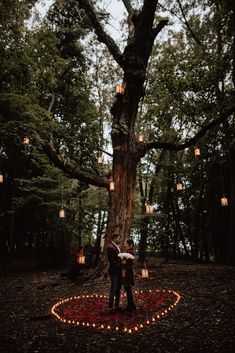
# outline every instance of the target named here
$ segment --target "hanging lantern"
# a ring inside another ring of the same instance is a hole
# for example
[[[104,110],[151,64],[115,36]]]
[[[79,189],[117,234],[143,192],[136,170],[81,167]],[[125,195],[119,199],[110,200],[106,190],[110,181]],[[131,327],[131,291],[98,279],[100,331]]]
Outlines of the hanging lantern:
[[[199,156],[200,156],[201,152],[200,153],[200,148],[196,147],[194,150],[194,153],[196,157]]]
[[[111,181],[109,187],[110,191],[114,191],[115,189],[115,185],[114,181]]]
[[[86,256],[82,255],[78,257],[78,263],[81,264],[85,264],[85,257]]]
[[[179,183],[177,183],[176,187],[177,191],[179,191],[183,190],[183,185],[180,181]]]
[[[25,145],[29,145],[30,140],[29,139],[26,135],[23,140],[23,144]]]
[[[99,156],[97,160],[98,165],[99,164],[103,164],[103,157],[101,156]]]
[[[3,183],[4,178],[2,173],[0,171],[0,183]]]
[[[224,196],[221,198],[221,206],[228,206],[228,198]]]
[[[147,203],[146,206],[146,213],[148,214],[152,214],[153,212],[153,206],[149,203]]]
[[[139,142],[143,142],[144,140],[144,135],[142,134],[140,134],[138,138]]]
[[[65,211],[62,207],[59,212],[59,218],[65,218]]]
[[[149,272],[147,268],[143,268],[141,272],[141,277],[144,278],[149,278]]]
[[[116,94],[120,94],[123,95],[125,90],[125,86],[122,84],[118,84],[116,87]]]

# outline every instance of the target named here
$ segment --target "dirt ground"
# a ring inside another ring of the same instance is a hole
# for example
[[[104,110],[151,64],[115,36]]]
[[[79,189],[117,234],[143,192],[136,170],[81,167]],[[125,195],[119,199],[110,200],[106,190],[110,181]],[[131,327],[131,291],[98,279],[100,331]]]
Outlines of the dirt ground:
[[[235,268],[226,266],[181,264],[163,264],[151,270],[149,279],[136,278],[135,289],[167,289],[174,290],[180,293],[181,299],[175,310],[152,325],[134,334],[119,333],[74,326],[62,323],[50,314],[51,307],[60,300],[71,296],[96,293],[97,294],[107,294],[109,289],[109,280],[83,282],[81,278],[74,282],[60,276],[61,270],[4,275],[0,276],[0,311],[1,315],[0,326],[0,352],[49,353],[100,353],[142,352],[163,353],[230,353],[235,352]]]

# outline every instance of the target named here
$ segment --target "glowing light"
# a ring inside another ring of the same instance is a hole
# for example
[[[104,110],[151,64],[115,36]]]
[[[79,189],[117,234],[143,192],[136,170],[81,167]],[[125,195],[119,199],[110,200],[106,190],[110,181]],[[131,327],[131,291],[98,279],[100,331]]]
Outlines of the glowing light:
[[[143,268],[141,272],[142,279],[143,278],[149,278],[149,273],[148,269],[144,268]]]
[[[23,144],[25,145],[29,145],[30,140],[29,139],[26,135],[23,140]]]
[[[176,187],[177,191],[179,191],[183,190],[183,185],[180,181],[179,183],[177,183]]]
[[[143,328],[149,326],[147,325],[153,324],[158,320],[162,318],[163,316],[168,314],[178,303],[180,301],[181,297],[177,292],[168,290],[161,290],[161,292],[168,293],[175,296],[175,302],[157,314],[144,322],[132,327],[125,326],[124,328],[120,328],[118,325],[112,328],[111,325],[107,324],[101,323],[97,325],[93,322],[94,323],[84,322],[80,323],[80,322],[73,319],[67,319],[61,316],[60,311],[57,312],[57,308],[62,305],[76,299],[76,300],[89,298],[93,297],[106,298],[106,295],[86,295],[70,297],[59,301],[59,302],[55,303],[51,309],[51,312],[60,322],[79,326],[80,324],[84,327],[90,328],[88,327],[99,328],[109,330],[113,330],[117,332],[120,331],[130,334],[132,334]],[[159,293],[159,290],[148,290],[149,293]],[[143,293],[143,290],[139,291],[135,291],[135,293]]]
[[[144,140],[144,135],[142,134],[140,134],[138,138],[139,142],[143,142]]]
[[[65,211],[62,207],[59,212],[59,218],[65,218]]]
[[[110,191],[114,191],[115,189],[115,185],[114,181],[111,181],[109,187]]]
[[[196,157],[199,156],[200,156],[201,152],[200,153],[200,148],[196,147],[194,150],[194,153]]]
[[[221,198],[221,206],[228,206],[228,198],[224,196]]]
[[[146,213],[148,214],[152,214],[153,212],[153,206],[149,203],[147,204],[146,205]]]
[[[102,163],[103,165],[103,157],[101,156],[100,155],[97,159],[97,163],[101,165]]]
[[[119,94],[123,95],[125,91],[125,85],[121,84],[119,84],[117,85],[115,90],[117,94]]]

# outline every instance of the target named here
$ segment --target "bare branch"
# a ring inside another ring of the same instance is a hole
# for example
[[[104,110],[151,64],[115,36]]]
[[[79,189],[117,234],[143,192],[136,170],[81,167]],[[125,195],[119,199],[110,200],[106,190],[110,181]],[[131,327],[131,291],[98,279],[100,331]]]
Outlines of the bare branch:
[[[88,0],[77,0],[79,4],[80,8],[82,8],[86,13],[88,17],[91,22],[99,41],[105,44],[114,58],[118,64],[122,67],[122,55],[119,48],[116,44],[112,37],[107,34],[104,30],[100,22],[97,17],[94,7],[92,6]]]
[[[62,157],[57,154],[55,148],[54,148],[52,140],[51,140],[49,144],[44,147],[44,149],[46,153],[53,162],[55,166],[62,170],[65,174],[66,175],[71,178],[78,179],[88,184],[100,187],[103,187],[108,188],[108,180],[107,178],[102,176],[94,175],[90,173],[82,171],[79,168],[71,166],[70,164],[65,161]]]
[[[181,144],[176,144],[168,142],[153,141],[146,143],[145,147],[142,147],[147,151],[148,151],[154,148],[159,149],[164,148],[162,149],[170,150],[179,151],[194,145],[194,144],[210,130],[221,123],[226,119],[233,113],[235,112],[235,103],[234,99],[227,108],[222,112],[221,112],[220,116],[206,125],[202,127],[202,129],[186,142]]]
[[[186,26],[190,32],[193,38],[197,44],[201,46],[202,44],[198,37],[195,34],[192,29],[187,20],[182,6],[180,0],[176,0],[179,6],[184,19],[184,22]]]
[[[52,94],[52,96],[51,101],[48,108],[48,111],[50,114],[53,107],[55,99],[55,95],[53,91]]]

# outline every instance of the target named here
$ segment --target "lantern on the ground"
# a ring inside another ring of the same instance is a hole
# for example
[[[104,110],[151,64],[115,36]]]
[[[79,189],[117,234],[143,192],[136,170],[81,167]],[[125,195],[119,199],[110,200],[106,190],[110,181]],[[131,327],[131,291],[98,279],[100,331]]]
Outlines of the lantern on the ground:
[[[180,182],[179,181],[176,185],[177,192],[178,191],[184,190],[183,189],[183,184]]]
[[[81,264],[85,264],[85,256],[84,255],[80,255],[78,258],[78,263]]]
[[[65,211],[62,207],[59,212],[59,218],[65,218]]]
[[[116,87],[116,94],[120,94],[123,95],[125,91],[125,86],[122,84],[118,84]]]
[[[148,202],[146,205],[146,213],[148,214],[152,214],[153,212],[153,206]]]
[[[225,196],[224,195],[221,199],[221,206],[228,206],[228,198]]]
[[[4,178],[2,173],[0,171],[0,183],[3,183]]]
[[[25,145],[29,145],[30,140],[29,139],[26,135],[23,140],[23,144]]]
[[[200,156],[201,152],[200,153],[200,148],[196,147],[194,150],[194,153],[196,157]]]
[[[139,142],[143,142],[144,140],[144,135],[142,134],[140,134],[138,138]]]
[[[110,182],[110,183],[109,187],[110,191],[114,191],[115,189],[115,184],[113,180]]]
[[[141,277],[144,278],[149,278],[149,272],[147,268],[143,268],[141,272]]]

